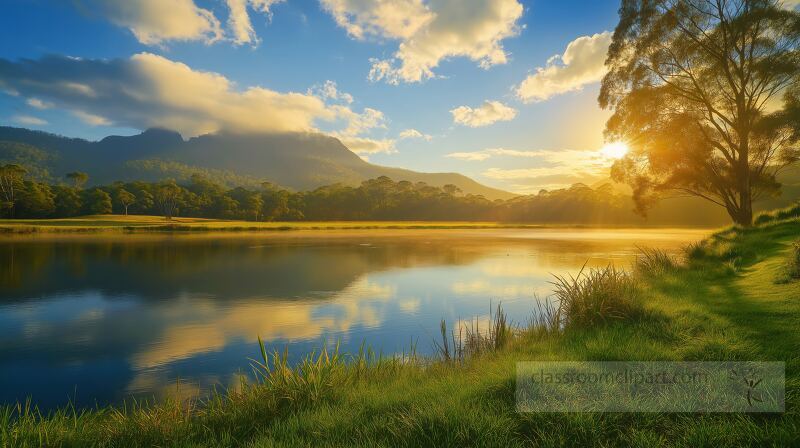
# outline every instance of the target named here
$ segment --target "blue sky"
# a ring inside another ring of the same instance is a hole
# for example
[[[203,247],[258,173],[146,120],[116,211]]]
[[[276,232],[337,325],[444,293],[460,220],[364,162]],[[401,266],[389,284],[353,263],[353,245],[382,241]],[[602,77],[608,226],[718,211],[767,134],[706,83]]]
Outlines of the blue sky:
[[[610,158],[603,148],[602,130],[608,113],[600,110],[596,102],[605,51],[617,19],[618,1],[423,0],[4,0],[0,17],[0,119],[2,125],[28,127],[69,136],[98,139],[111,134],[130,135],[155,124],[175,128],[185,136],[228,130],[249,132],[322,131],[338,137],[353,150],[374,163],[426,171],[459,171],[489,185],[524,193],[604,178]]]

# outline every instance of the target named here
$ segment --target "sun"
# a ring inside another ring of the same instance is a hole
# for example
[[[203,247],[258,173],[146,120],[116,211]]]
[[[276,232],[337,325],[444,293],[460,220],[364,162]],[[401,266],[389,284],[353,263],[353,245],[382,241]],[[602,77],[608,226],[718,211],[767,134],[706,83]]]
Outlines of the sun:
[[[612,142],[614,143],[609,143],[604,146],[599,150],[600,154],[606,158],[613,159],[622,159],[629,151],[629,147],[625,143],[621,142]]]

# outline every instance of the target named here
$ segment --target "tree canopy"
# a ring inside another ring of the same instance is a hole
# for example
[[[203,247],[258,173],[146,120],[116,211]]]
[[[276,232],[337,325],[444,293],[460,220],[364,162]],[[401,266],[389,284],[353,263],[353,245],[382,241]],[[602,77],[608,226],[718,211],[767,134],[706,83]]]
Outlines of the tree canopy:
[[[612,177],[632,186],[638,210],[643,213],[657,200],[667,195],[684,194],[699,196],[724,208],[737,224],[751,225],[753,217],[753,201],[766,196],[779,194],[781,185],[775,178],[779,171],[798,160],[798,83],[800,79],[800,13],[785,8],[779,0],[622,0],[619,20],[607,58],[608,73],[603,80],[599,101],[601,107],[613,109],[614,113],[606,124],[607,139],[624,141],[633,149],[612,167]]]

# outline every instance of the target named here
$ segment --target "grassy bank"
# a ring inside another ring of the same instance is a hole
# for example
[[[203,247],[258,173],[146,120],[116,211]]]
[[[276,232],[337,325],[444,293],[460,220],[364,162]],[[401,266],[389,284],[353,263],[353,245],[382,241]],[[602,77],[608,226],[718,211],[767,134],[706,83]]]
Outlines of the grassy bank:
[[[132,215],[128,216],[114,215],[98,215],[61,219],[31,220],[0,220],[0,234],[75,233],[127,232],[244,232],[322,230],[412,229],[482,229],[505,228],[537,228],[542,226],[517,224],[505,224],[482,222],[434,222],[412,221],[350,221],[328,222],[264,222],[220,220],[197,218],[174,218],[168,222],[164,217]]]
[[[570,227],[577,228],[590,226],[572,225],[546,225],[514,223],[442,221],[337,221],[315,222],[265,222],[220,220],[197,218],[175,218],[169,221],[157,216],[144,216],[98,215],[72,218],[35,220],[28,219],[18,220],[0,219],[0,235],[7,234],[101,233],[191,232],[252,232],[358,230],[385,229],[389,230],[438,229],[528,229]],[[601,227],[606,228],[616,227],[607,225]]]
[[[800,282],[787,276],[798,256],[792,245],[800,238],[800,220],[775,218],[750,229],[730,228],[688,248],[686,260],[675,260],[657,252],[646,252],[631,273],[611,270],[593,271],[576,279],[568,277],[555,279],[555,295],[563,305],[532,321],[528,328],[510,332],[499,317],[488,337],[469,334],[448,346],[446,360],[434,362],[412,356],[382,360],[365,350],[347,357],[331,351],[319,353],[294,369],[288,367],[282,353],[262,353],[261,382],[202,403],[172,403],[82,412],[68,409],[46,416],[24,406],[0,411],[0,435],[4,446],[341,446],[593,446],[797,446],[800,442]],[[786,361],[787,402],[784,414],[520,414],[515,411],[515,362],[523,360],[755,360]],[[463,358],[464,351],[478,353]]]

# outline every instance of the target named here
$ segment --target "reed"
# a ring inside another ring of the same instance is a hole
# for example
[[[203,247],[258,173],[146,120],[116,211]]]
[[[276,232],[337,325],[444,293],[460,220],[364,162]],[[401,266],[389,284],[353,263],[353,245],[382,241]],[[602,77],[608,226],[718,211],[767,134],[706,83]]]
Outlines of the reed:
[[[610,265],[605,268],[585,270],[585,266],[576,276],[555,276],[555,280],[551,283],[554,287],[554,296],[558,302],[560,323],[561,328],[579,327],[585,328],[615,320],[624,320],[632,317],[641,312],[638,282],[633,276],[624,271]]]

